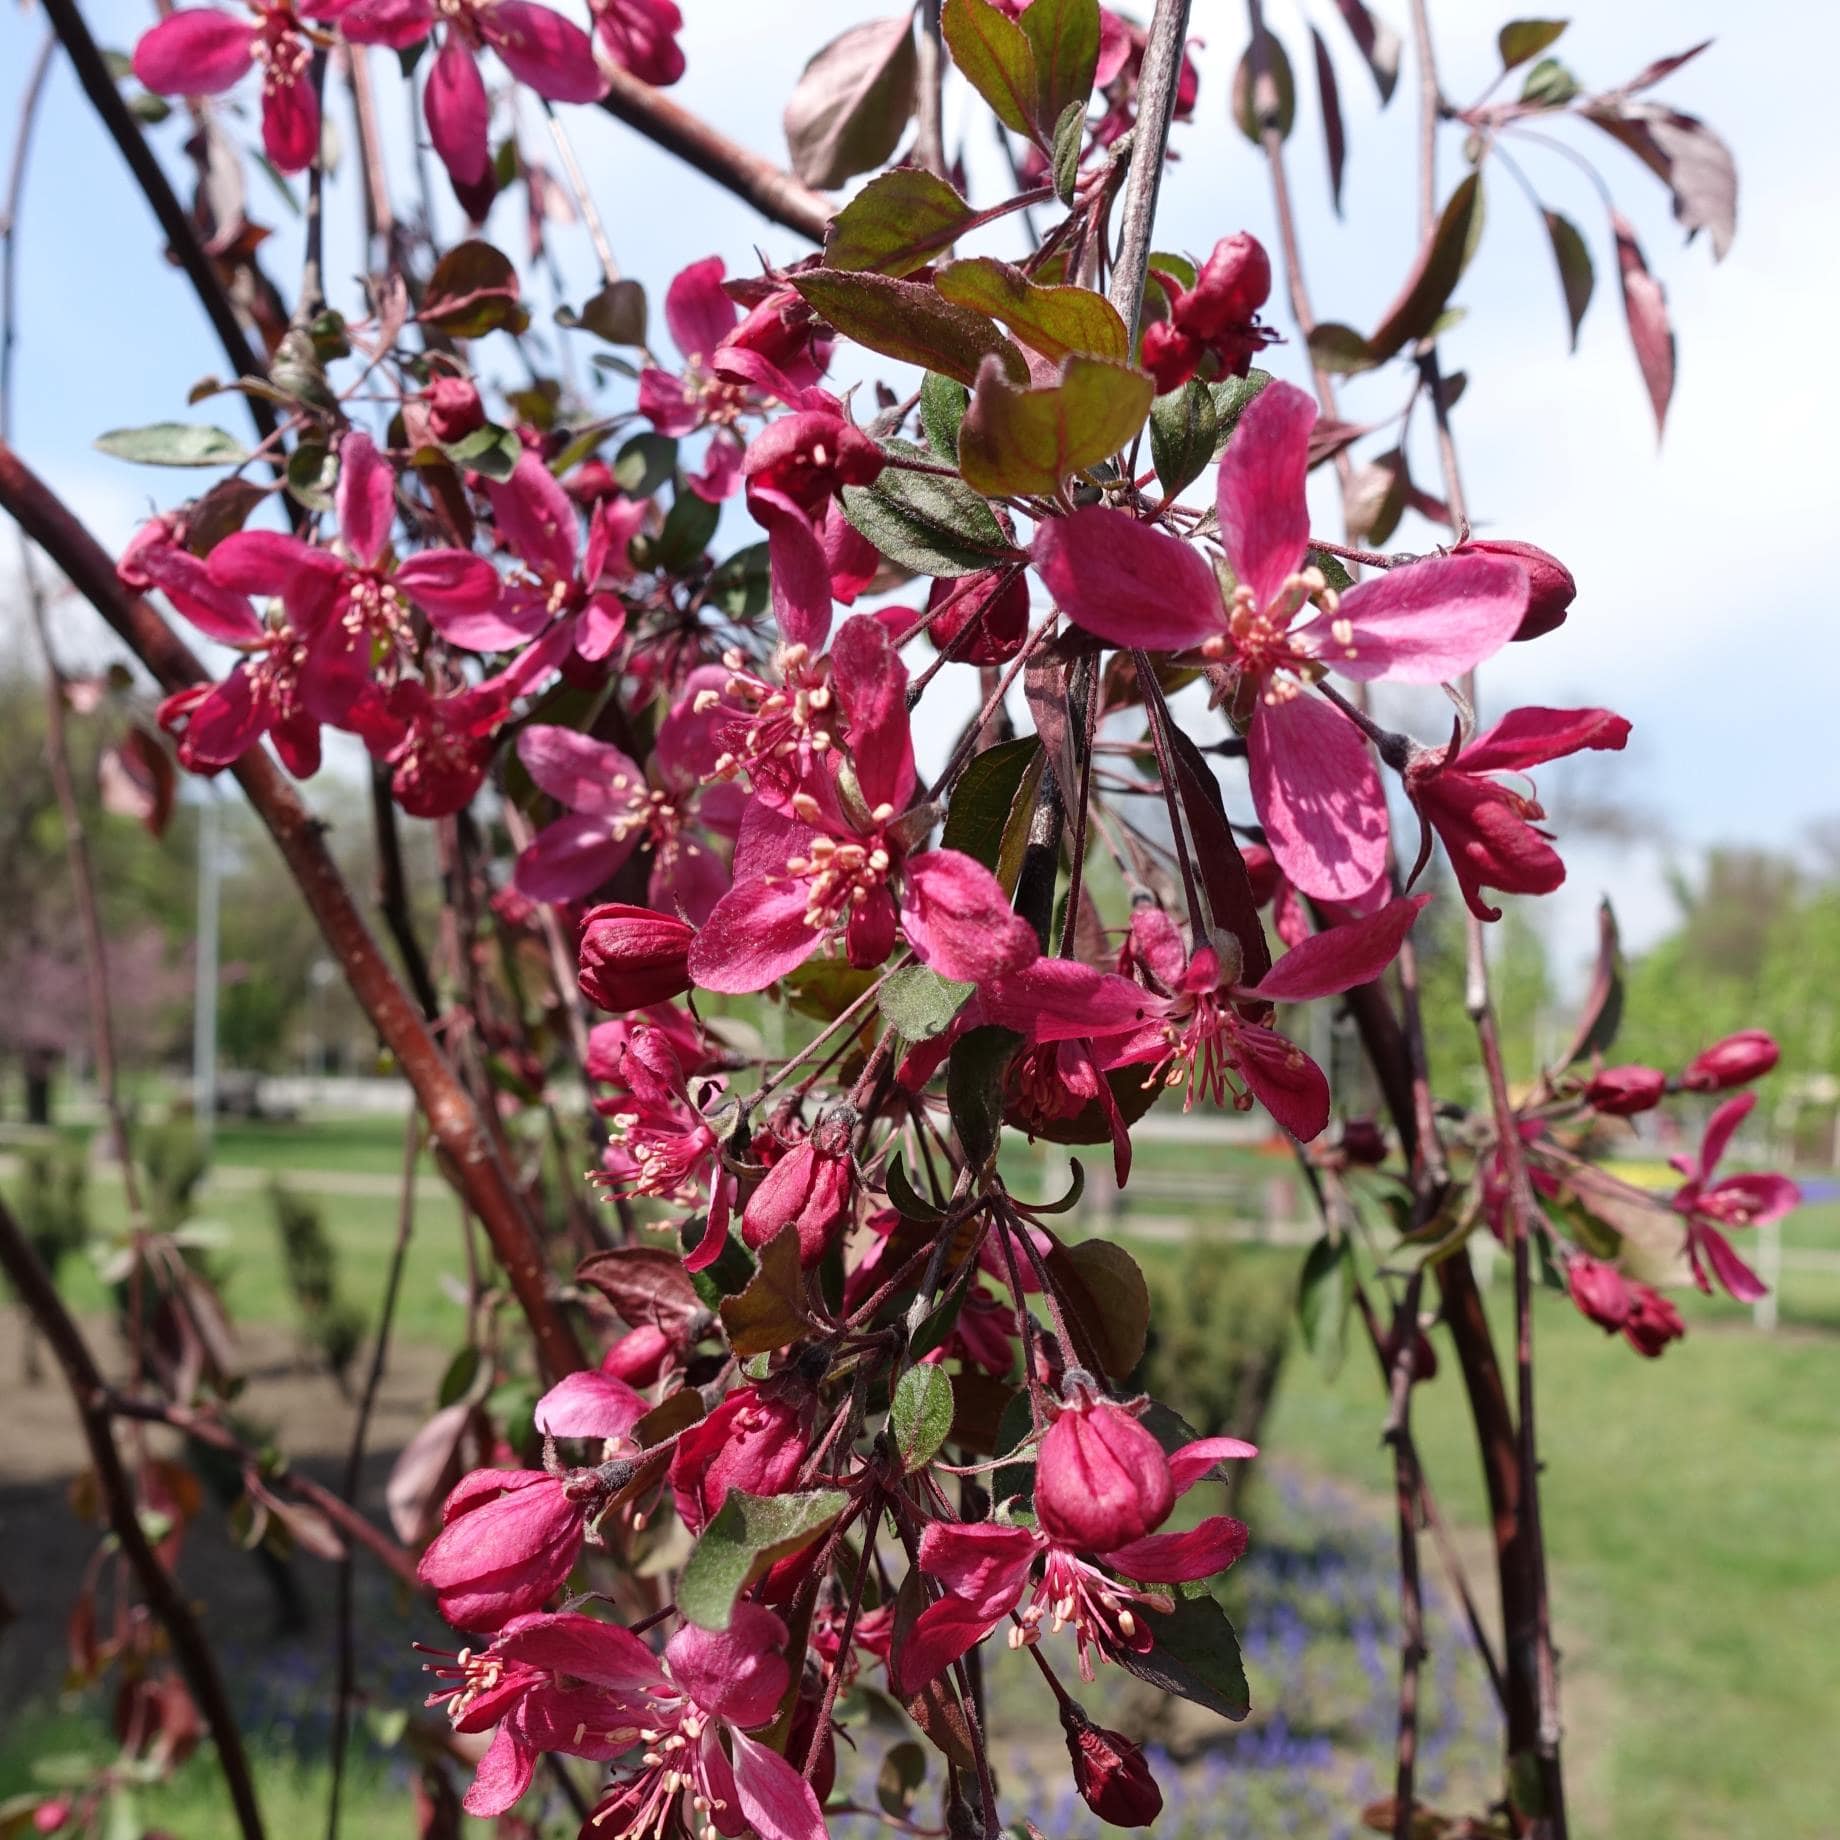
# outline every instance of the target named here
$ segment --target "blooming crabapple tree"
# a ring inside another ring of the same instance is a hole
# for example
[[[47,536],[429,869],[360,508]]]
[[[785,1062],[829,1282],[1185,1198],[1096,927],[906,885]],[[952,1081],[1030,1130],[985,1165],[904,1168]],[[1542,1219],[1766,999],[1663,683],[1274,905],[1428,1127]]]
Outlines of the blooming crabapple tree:
[[[1715,1044],[1680,1073],[1610,1063],[1620,999],[1614,922],[1570,1048],[1517,1093],[1502,1071],[1483,940],[1503,897],[1549,894],[1566,875],[1529,772],[1628,738],[1612,709],[1516,708],[1478,719],[1477,669],[1564,622],[1577,588],[1546,550],[1471,533],[1438,346],[1481,225],[1482,176],[1562,130],[1598,130],[1636,154],[1723,255],[1736,211],[1730,157],[1708,128],[1651,96],[1691,51],[1595,93],[1550,53],[1558,22],[1505,25],[1501,79],[1467,108],[1442,94],[1422,2],[1412,6],[1426,145],[1421,236],[1373,333],[1312,317],[1285,178],[1296,81],[1256,2],[1229,107],[1275,182],[1291,323],[1274,313],[1272,256],[1229,221],[1210,252],[1159,248],[1154,204],[1201,94],[1178,0],[1141,25],[1091,0],[954,0],[858,26],[814,55],[785,112],[794,174],[736,146],[657,90],[685,75],[672,0],[591,0],[589,30],[534,0],[347,0],[170,11],[134,48],[133,76],[200,125],[201,217],[180,213],[70,1],[52,0],[55,26],[235,355],[263,232],[206,204],[241,131],[216,97],[256,98],[264,158],[309,186],[308,263],[297,305],[237,367],[261,440],[187,423],[106,434],[109,452],[222,474],[150,520],[111,563],[8,448],[0,496],[163,686],[157,728],[189,772],[235,774],[268,824],[494,1255],[475,1269],[468,1345],[392,1480],[389,1530],[241,1445],[220,1409],[232,1366],[207,1280],[139,1220],[126,1254],[154,1307],[128,1389],[108,1389],[9,1226],[0,1246],[78,1387],[117,1541],[111,1562],[152,1612],[74,1657],[85,1678],[119,1667],[177,1752],[208,1724],[250,1835],[260,1806],[209,1649],[163,1571],[186,1520],[171,1464],[122,1460],[115,1419],[174,1423],[237,1455],[250,1525],[349,1562],[357,1545],[428,1594],[456,1634],[428,1663],[439,1724],[420,1746],[427,1828],[487,1815],[566,1789],[591,1835],[813,1840],[856,1818],[952,1837],[1012,1833],[988,1733],[1052,1706],[1080,1795],[1107,1822],[1152,1825],[1162,1797],[1141,1751],[1080,1703],[1105,1666],[1234,1721],[1251,1709],[1232,1628],[1212,1587],[1248,1546],[1220,1487],[1253,1446],[1199,1434],[1132,1386],[1148,1330],[1145,1282],[1122,1246],[1062,1231],[1080,1190],[1042,1193],[1028,1143],[1092,1146],[1129,1182],[1135,1125],[1156,1105],[1253,1114],[1290,1145],[1324,1216],[1299,1303],[1315,1338],[1358,1316],[1380,1366],[1400,1504],[1402,1641],[1397,1792],[1365,1819],[1393,1834],[1567,1832],[1530,1380],[1535,1273],[1647,1357],[1683,1333],[1666,1281],[1759,1294],[1734,1238],[1796,1203],[1782,1176],[1715,1173],[1776,1051],[1756,1033]],[[1473,1631],[1504,1711],[1503,1790],[1488,1809],[1431,1811],[1414,1796],[1418,1525],[1434,1510],[1409,1423],[1445,1346],[1471,1409],[1495,1515],[1502,1636]],[[823,247],[780,267],[713,253],[667,281],[659,328],[613,247],[554,104],[599,103]],[[371,763],[385,866],[404,818],[435,827],[443,868],[441,937],[430,954],[399,885],[384,894],[400,974],[374,942],[292,785],[319,772],[328,729]],[[1454,1070],[1425,1066],[1411,933],[1439,850],[1468,916],[1483,1109],[1454,1104]],[[501,192],[525,194],[529,260],[404,208],[376,121],[393,50],[461,211],[478,227]],[[329,82],[351,91],[368,225],[363,296],[340,310],[323,293],[321,122]],[[1672,1195],[1632,1189],[1594,1159],[1616,1121],[1697,1094],[1725,1094]],[[554,317],[600,358],[593,388],[567,383],[531,326],[542,255],[572,220],[588,226],[606,286]],[[1336,46],[1313,39],[1333,186],[1348,153],[1334,70],[1355,54],[1391,98],[1402,48],[1359,0],[1340,0]],[[1624,309],[1658,419],[1672,391],[1673,333],[1629,221],[1608,206]],[[942,84],[999,124],[1014,187],[975,202],[940,137]],[[1298,1038],[1311,1002],[1354,1017],[1383,1117],[1343,1104]],[[1512,1250],[1518,1337],[1510,1386],[1467,1257],[1476,1232]],[[1587,238],[1541,207],[1573,331],[1593,292]],[[836,1790],[838,1741],[866,1747],[902,1724],[871,1809]],[[1387,727],[1388,686],[1445,687],[1449,727],[1417,736]],[[109,1781],[38,1810],[43,1831],[105,1824]],[[1314,533],[1305,484],[1319,466],[1339,474],[1344,528]],[[520,91],[557,123],[558,178],[520,138]],[[1466,175],[1440,198],[1435,160],[1441,121],[1464,126]],[[1442,492],[1409,476],[1413,418],[1436,428]],[[1444,530],[1424,554],[1383,550],[1407,507]],[[1337,394],[1362,372],[1396,404],[1357,423]],[[167,626],[160,602],[212,645],[208,667]]]

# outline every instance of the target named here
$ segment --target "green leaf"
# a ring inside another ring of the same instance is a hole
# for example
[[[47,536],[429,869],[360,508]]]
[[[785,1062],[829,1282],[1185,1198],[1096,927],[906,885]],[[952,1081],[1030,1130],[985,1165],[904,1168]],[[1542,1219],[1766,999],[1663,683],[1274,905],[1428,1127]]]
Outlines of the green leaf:
[[[1214,457],[1219,458],[1245,409],[1272,380],[1271,374],[1255,367],[1244,378],[1226,378],[1210,386],[1216,417],[1216,436]]]
[[[739,1594],[779,1560],[803,1549],[828,1530],[849,1505],[849,1497],[841,1490],[818,1490],[763,1498],[732,1488],[716,1515],[702,1533],[685,1567],[677,1593],[677,1609],[701,1629],[727,1630]]]
[[[1565,106],[1580,93],[1580,85],[1576,77],[1566,65],[1554,58],[1545,58],[1536,63],[1525,80],[1520,100],[1525,104],[1541,108],[1556,108]]]
[[[631,497],[649,497],[675,475],[678,444],[675,439],[647,431],[632,437],[618,450],[611,469],[616,483]]]
[[[471,1392],[480,1372],[481,1360],[478,1348],[470,1344],[461,1348],[452,1359],[444,1372],[437,1391],[437,1405],[443,1408],[453,1405]]]
[[[935,278],[939,293],[948,300],[1002,321],[1018,339],[1052,363],[1074,353],[1126,363],[1129,356],[1129,336],[1121,315],[1104,296],[1089,289],[1068,285],[1040,286],[1015,266],[989,257],[977,257],[946,264]]]
[[[1016,22],[986,0],[945,0],[940,16],[941,32],[955,64],[1007,128],[1032,140],[1040,140],[1035,120],[1039,87],[1034,52],[1029,35]]]
[[[923,379],[919,395],[919,414],[929,447],[936,456],[956,467],[958,431],[970,401],[970,392],[961,382],[929,371]]]
[[[1056,1247],[1046,1260],[1077,1328],[1083,1330],[1093,1358],[1103,1372],[1120,1382],[1127,1378],[1142,1360],[1148,1333],[1150,1301],[1146,1280],[1133,1257],[1113,1241],[1092,1238],[1072,1246]]]
[[[884,1172],[884,1186],[891,1202],[904,1219],[930,1225],[937,1224],[945,1219],[944,1211],[916,1191],[897,1152],[890,1157]]]
[[[1377,362],[1392,356],[1409,342],[1427,335],[1444,311],[1479,241],[1483,218],[1483,197],[1479,173],[1472,172],[1453,190],[1400,295],[1368,342]]]
[[[873,271],[892,277],[906,276],[952,245],[977,215],[951,183],[920,168],[903,167],[875,177],[833,218],[825,234],[825,261],[831,269],[850,272]]]
[[[1313,1244],[1300,1271],[1297,1308],[1304,1341],[1329,1375],[1338,1369],[1345,1351],[1347,1326],[1352,1297],[1353,1261],[1351,1248],[1346,1238],[1326,1233]]]
[[[328,512],[333,509],[333,490],[337,476],[337,462],[323,442],[302,439],[288,455],[284,473],[288,494],[310,510]]]
[[[949,375],[970,386],[984,358],[995,355],[1015,382],[1025,383],[1029,371],[1020,351],[1001,335],[992,319],[946,300],[931,285],[885,276],[817,268],[789,277],[813,310],[839,333],[880,354]]]
[[[449,461],[458,467],[478,472],[485,478],[501,483],[510,478],[524,450],[514,431],[486,423],[442,449]]]
[[[751,1281],[757,1270],[756,1261],[731,1230],[715,1262],[692,1275],[692,1282],[700,1300],[711,1311],[718,1310],[725,1299],[740,1293]],[[686,1254],[699,1245],[703,1236],[705,1215],[688,1216],[679,1227],[680,1246]]]
[[[1157,397],[1150,411],[1150,438],[1153,463],[1165,496],[1174,497],[1197,479],[1213,459],[1217,434],[1217,417],[1212,393],[1205,384],[1191,378],[1182,388]]]
[[[1077,1207],[1084,1192],[1085,1180],[1083,1167],[1077,1158],[1070,1158],[1070,1185],[1065,1194],[1054,1200],[1043,1200],[1032,1204],[1030,1211],[1034,1214],[1059,1214],[1070,1213]]]
[[[1056,122],[1051,145],[1051,170],[1056,197],[1070,208],[1074,202],[1085,133],[1085,103],[1078,101],[1068,103]]]
[[[877,1002],[886,1020],[909,1042],[927,1041],[943,1034],[976,986],[949,980],[925,966],[905,966],[889,974],[882,985]]]
[[[1204,1587],[1180,1587],[1168,1614],[1153,1616],[1154,1644],[1146,1653],[1121,1652],[1117,1658],[1128,1671],[1165,1693],[1173,1693],[1232,1721],[1244,1720],[1250,1711],[1250,1693],[1235,1631],[1222,1606]]]
[[[1503,25],[1498,34],[1498,46],[1504,70],[1511,70],[1537,56],[1560,38],[1569,24],[1568,20],[1525,19],[1511,21]]]
[[[1009,1063],[1023,1038],[1015,1032],[995,1025],[984,1025],[963,1035],[953,1045],[947,1064],[948,1109],[966,1157],[974,1170],[983,1169],[995,1152],[1000,1135],[1004,1083]]]
[[[1083,113],[1091,94],[1100,51],[1101,29],[1099,0],[1034,0],[1021,14],[1019,23],[1032,49],[1036,81],[1034,118],[1039,124],[1056,123],[1057,143],[1062,115],[1076,107]]]
[[[1029,734],[990,748],[975,756],[955,782],[941,837],[942,847],[957,850],[995,871],[1000,857],[1004,834],[1021,793],[1039,775],[1044,752],[1039,736]]]
[[[1076,354],[1065,359],[1058,383],[1019,391],[1007,384],[991,365],[980,375],[959,434],[959,464],[967,484],[988,495],[1059,492],[1069,477],[1120,451],[1141,431],[1155,394],[1149,375],[1123,364]]]
[[[681,486],[656,538],[650,545],[649,566],[671,573],[683,572],[697,562],[705,553],[715,534],[720,516],[720,506]]]
[[[889,466],[871,487],[845,487],[842,504],[848,521],[886,557],[917,574],[956,577],[984,570],[1019,555],[984,499],[959,480]]]
[[[180,467],[213,467],[239,464],[249,458],[248,450],[232,434],[210,425],[161,422],[141,427],[108,431],[95,438],[94,446],[104,453],[141,464]]]
[[[804,1281],[800,1258],[800,1242],[796,1224],[788,1223],[759,1250],[759,1265],[754,1275],[739,1293],[722,1301],[719,1312],[733,1352],[741,1357],[772,1352],[795,1341],[810,1326],[804,1303]]]
[[[1269,84],[1269,94],[1255,95],[1256,84],[1253,45],[1249,45],[1236,68],[1232,88],[1232,116],[1244,136],[1256,145],[1260,142],[1265,125],[1275,125],[1281,139],[1289,137],[1295,118],[1295,82],[1289,59],[1280,41],[1268,31],[1261,32]]]
[[[1380,360],[1365,337],[1352,327],[1337,322],[1323,322],[1314,327],[1309,334],[1308,343],[1312,364],[1318,369],[1337,375],[1351,375],[1373,368]]]
[[[954,1400],[950,1380],[938,1364],[922,1364],[908,1368],[897,1385],[889,1413],[889,1428],[906,1474],[924,1468],[943,1446],[952,1429]]]
[[[739,550],[719,564],[709,577],[707,591],[708,601],[734,620],[749,619],[766,610],[770,597],[769,544],[761,542]]]
[[[501,327],[519,333],[529,324],[529,315],[521,304],[518,273],[508,257],[487,242],[475,239],[458,245],[441,258],[425,288],[419,319],[454,337],[476,338]]]
[[[566,307],[557,309],[556,321],[565,328],[586,330],[610,344],[642,348],[647,340],[648,312],[645,291],[638,282],[623,279],[609,283],[587,301],[578,314]]]
[[[1576,352],[1579,330],[1594,290],[1594,269],[1588,248],[1580,232],[1570,220],[1558,212],[1543,209],[1543,216],[1558,269],[1570,325],[1571,349]]]
[[[878,1775],[876,1789],[878,1801],[885,1812],[902,1824],[909,1824],[926,1774],[927,1763],[925,1748],[909,1738],[893,1745],[885,1756]]]

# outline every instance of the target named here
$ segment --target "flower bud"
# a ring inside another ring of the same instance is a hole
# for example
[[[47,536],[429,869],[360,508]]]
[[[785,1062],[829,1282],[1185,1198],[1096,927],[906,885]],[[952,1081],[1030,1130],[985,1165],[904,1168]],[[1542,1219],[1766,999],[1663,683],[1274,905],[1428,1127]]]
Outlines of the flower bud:
[[[1377,1167],[1386,1162],[1388,1146],[1385,1134],[1375,1119],[1368,1116],[1349,1119],[1343,1127],[1340,1142],[1341,1153],[1349,1163],[1356,1166]]]
[[[751,1384],[732,1391],[714,1411],[679,1437],[669,1472],[678,1515],[693,1532],[700,1531],[719,1510],[732,1487],[757,1496],[771,1496],[790,1488],[806,1455],[807,1441],[798,1408],[783,1398],[766,1398]]]
[[[1173,1507],[1175,1491],[1167,1457],[1158,1441],[1127,1410],[1089,1395],[1075,1383],[1075,1400],[1062,1410],[1040,1445],[1034,1503],[1041,1528],[1054,1540],[1085,1551],[1105,1553],[1138,1540],[1159,1526]]]
[[[928,636],[939,653],[950,652],[955,661],[980,665],[1005,663],[1017,655],[1027,635],[1030,617],[1027,581],[1019,571],[992,570],[973,577],[937,578],[928,594],[928,611],[944,606],[928,626]],[[966,637],[966,628],[975,625],[976,630]]]
[[[1632,1310],[1622,1325],[1623,1332],[1630,1345],[1647,1358],[1657,1358],[1669,1342],[1685,1335],[1685,1325],[1678,1311],[1671,1302],[1646,1284],[1634,1283],[1629,1286],[1632,1300]]]
[[[1252,320],[1269,296],[1272,278],[1270,260],[1261,243],[1244,230],[1218,242],[1198,275],[1194,289],[1182,300],[1178,320],[1185,330],[1211,343]]]
[[[1683,1083],[1690,1091],[1717,1092],[1747,1083],[1771,1071],[1778,1063],[1780,1052],[1775,1040],[1766,1032],[1754,1029],[1741,1031],[1719,1041],[1699,1055],[1684,1072]]]
[[[1092,1724],[1071,1702],[1062,1705],[1061,1716],[1079,1795],[1102,1821],[1121,1827],[1148,1827],[1162,1811],[1162,1796],[1140,1748],[1119,1733]]]
[[[1496,539],[1473,539],[1460,546],[1462,553],[1483,553],[1519,562],[1528,574],[1530,591],[1527,610],[1517,630],[1511,636],[1514,641],[1532,640],[1563,625],[1576,594],[1576,581],[1562,562],[1536,545],[1516,540]]]
[[[747,1203],[742,1219],[742,1237],[757,1252],[789,1224],[797,1229],[801,1265],[808,1270],[818,1263],[847,1214],[853,1191],[852,1169],[847,1142],[841,1151],[827,1151],[815,1137],[798,1144],[777,1159]]]
[[[486,416],[478,391],[469,379],[439,374],[422,394],[427,407],[430,431],[443,443],[455,443],[486,424]]]
[[[1588,1104],[1601,1114],[1614,1117],[1632,1116],[1652,1109],[1665,1094],[1667,1077],[1660,1070],[1636,1064],[1602,1069],[1586,1086],[1584,1096]]]
[[[666,1000],[691,988],[688,955],[696,931],[681,919],[649,908],[609,902],[593,908],[586,917],[579,943],[579,984],[584,996],[603,1009],[617,1014]]]
[[[677,1350],[671,1338],[656,1324],[646,1323],[632,1329],[609,1347],[601,1362],[600,1371],[635,1387],[651,1385],[674,1363]]]
[[[1584,1316],[1611,1332],[1625,1326],[1635,1306],[1634,1292],[1628,1280],[1610,1264],[1582,1255],[1571,1259],[1567,1268],[1567,1282],[1573,1301]]]

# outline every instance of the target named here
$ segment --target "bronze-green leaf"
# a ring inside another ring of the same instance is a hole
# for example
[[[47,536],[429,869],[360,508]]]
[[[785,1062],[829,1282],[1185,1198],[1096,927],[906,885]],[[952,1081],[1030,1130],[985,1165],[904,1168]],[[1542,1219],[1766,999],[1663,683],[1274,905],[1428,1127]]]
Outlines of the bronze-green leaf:
[[[935,278],[939,293],[947,300],[1001,320],[1023,343],[1053,363],[1073,353],[1125,362],[1129,355],[1129,337],[1121,316],[1105,297],[1089,289],[1068,285],[1044,286],[1033,282],[1020,268],[987,256],[945,264]]]
[[[1024,28],[986,0],[945,0],[940,15],[941,30],[954,62],[1006,127],[1034,141],[1041,137],[1035,119],[1038,85],[1034,48]]]
[[[872,179],[831,222],[825,236],[825,258],[831,268],[844,271],[873,271],[896,277],[910,274],[950,246],[977,215],[948,181],[918,168],[899,168]]]
[[[1017,389],[1005,382],[994,362],[985,362],[959,435],[959,468],[969,486],[988,495],[1059,492],[1068,477],[1120,450],[1142,429],[1155,393],[1150,377],[1128,366],[1077,354],[1066,359],[1059,382],[1041,388]]]
[[[1076,102],[1083,107],[1090,97],[1100,50],[1100,0],[1032,0],[1018,21],[1032,48],[1036,77],[1036,120],[1042,124],[1058,124],[1064,112]]]
[[[797,1226],[789,1223],[760,1249],[758,1270],[739,1293],[724,1300],[719,1311],[733,1352],[741,1357],[770,1352],[789,1344],[808,1328]]]
[[[1392,356],[1409,342],[1428,335],[1444,311],[1480,237],[1483,215],[1480,176],[1472,171],[1455,189],[1423,247],[1399,296],[1367,343],[1376,363]]]
[[[994,356],[1018,384],[1027,379],[1027,365],[1019,349],[1002,335],[989,317],[943,299],[933,287],[912,280],[818,268],[791,277],[794,286],[819,316],[841,334],[881,354],[974,384],[983,359]]]

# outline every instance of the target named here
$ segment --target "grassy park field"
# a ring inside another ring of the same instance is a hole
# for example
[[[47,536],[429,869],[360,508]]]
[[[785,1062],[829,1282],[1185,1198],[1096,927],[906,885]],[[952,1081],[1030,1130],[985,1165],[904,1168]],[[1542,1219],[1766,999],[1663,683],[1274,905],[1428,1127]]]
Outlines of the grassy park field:
[[[1600,1334],[1554,1294],[1539,1296],[1540,1422],[1579,1833],[1637,1840],[1834,1835],[1832,1717],[1840,1696],[1840,1576],[1832,1557],[1840,1522],[1840,1256],[1812,1269],[1799,1254],[1840,1254],[1840,1205],[1821,1200],[1786,1224],[1780,1326],[1765,1336],[1737,1306],[1682,1299],[1691,1334],[1654,1364]],[[1358,1751],[1364,1706],[1384,1696],[1359,1670],[1391,1669],[1390,1636],[1344,1613],[1296,1627],[1294,1581],[1312,1565],[1350,1568],[1330,1594],[1389,1609],[1387,1465],[1376,1439],[1381,1410],[1370,1362],[1353,1352],[1335,1376],[1293,1349],[1263,1435],[1268,1456],[1245,1505],[1272,1570],[1247,1565],[1248,1666],[1259,1711],[1210,1794],[1255,1810],[1281,1760],[1266,1708],[1295,1713],[1300,1698]],[[374,1310],[396,1225],[402,1125],[386,1119],[296,1126],[225,1125],[195,1217],[211,1229],[234,1320],[284,1359],[293,1305],[280,1275],[266,1185],[276,1176],[323,1208],[347,1296]],[[461,1338],[464,1261],[457,1210],[430,1167],[424,1170],[398,1323],[405,1423]],[[1193,1176],[1251,1195],[1283,1164],[1239,1149],[1164,1143],[1151,1151],[1144,1173],[1169,1179],[1156,1211],[1088,1221],[1132,1246],[1146,1266],[1179,1264],[1186,1234],[1219,1230]],[[250,1711],[252,1743],[286,1757],[263,1772],[273,1831],[319,1830],[326,1770],[309,1728],[325,1695],[313,1672],[331,1637],[323,1627],[290,1651],[298,1704],[281,1695],[275,1668]],[[59,1768],[76,1769],[98,1709],[59,1701],[54,1663],[23,1705],[0,1710],[0,1800]],[[1420,1450],[1463,1552],[1486,1568],[1480,1481],[1449,1369],[1416,1397]],[[138,1818],[194,1840],[230,1832],[212,1771],[195,1763],[171,1786],[143,1793]],[[359,1832],[401,1831],[409,1789],[386,1755],[365,1751],[350,1787],[368,1813]],[[65,1514],[62,1488],[8,1489],[0,1545],[11,1547],[22,1513]],[[379,1599],[377,1670],[412,1675],[398,1604]],[[72,1305],[94,1322],[106,1311],[106,1291],[88,1261],[71,1259],[62,1279]],[[0,1427],[0,1485],[57,1468],[11,1433]],[[1242,1270],[1287,1283],[1296,1246],[1235,1247]],[[1247,1832],[1339,1833],[1287,1804]],[[100,1173],[92,1179],[92,1216],[102,1233],[120,1221],[120,1191]],[[1452,1728],[1460,1751],[1487,1762],[1487,1709]],[[1480,1679],[1452,1621],[1442,1664]],[[1334,1679],[1348,1704],[1330,1718],[1318,1701]],[[1498,1276],[1489,1297],[1503,1336],[1507,1287]],[[1170,1825],[1171,1835],[1226,1831],[1205,1825]]]

